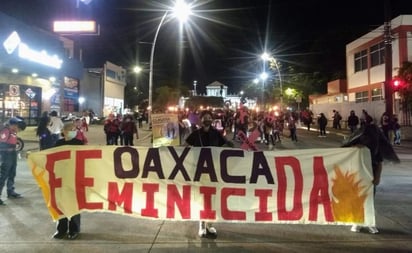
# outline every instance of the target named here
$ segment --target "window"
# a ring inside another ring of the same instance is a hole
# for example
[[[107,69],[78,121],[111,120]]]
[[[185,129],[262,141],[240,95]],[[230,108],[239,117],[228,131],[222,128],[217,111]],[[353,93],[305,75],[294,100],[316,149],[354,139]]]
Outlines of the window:
[[[367,102],[368,100],[368,91],[362,91],[364,92],[359,92],[355,94],[355,101],[356,103]]]
[[[367,50],[363,50],[353,55],[355,56],[354,59],[355,72],[358,72],[367,69]]]
[[[382,91],[382,89],[378,88],[380,89],[373,89],[372,91],[372,95],[371,97],[372,101],[376,101],[383,100]]]
[[[370,48],[370,55],[371,63],[371,67],[379,65],[384,63],[385,57],[385,47],[384,42],[382,42],[380,43],[375,45]]]

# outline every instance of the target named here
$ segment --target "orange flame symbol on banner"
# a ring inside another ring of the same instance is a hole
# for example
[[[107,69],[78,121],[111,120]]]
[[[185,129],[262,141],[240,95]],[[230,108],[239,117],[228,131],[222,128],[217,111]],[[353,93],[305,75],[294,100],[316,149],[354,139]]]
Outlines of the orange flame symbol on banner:
[[[334,169],[336,177],[333,180],[332,192],[333,196],[332,204],[332,208],[334,215],[335,221],[362,223],[364,222],[364,203],[367,195],[364,191],[366,187],[361,185],[361,180],[356,181],[356,177],[357,173],[350,173],[348,172],[344,174],[339,167],[335,165]]]

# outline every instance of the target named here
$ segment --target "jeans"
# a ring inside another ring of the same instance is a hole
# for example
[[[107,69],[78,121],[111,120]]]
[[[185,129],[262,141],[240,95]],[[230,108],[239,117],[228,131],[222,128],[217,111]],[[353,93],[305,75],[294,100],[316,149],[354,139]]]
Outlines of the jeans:
[[[6,184],[6,180],[7,182],[7,192],[13,192],[14,190],[14,182],[16,174],[17,160],[17,151],[12,150],[14,151],[0,151],[1,166],[0,167],[0,196],[1,194],[3,189]]]

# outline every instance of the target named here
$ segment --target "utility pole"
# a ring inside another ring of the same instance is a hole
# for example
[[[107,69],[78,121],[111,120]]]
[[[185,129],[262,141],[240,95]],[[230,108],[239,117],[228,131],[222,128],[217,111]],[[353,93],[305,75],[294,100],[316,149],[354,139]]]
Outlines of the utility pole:
[[[392,47],[391,24],[391,11],[390,0],[384,0],[384,12],[385,16],[384,31],[385,55],[385,81],[384,85],[386,112],[391,119],[393,115],[393,92],[391,84],[392,76]]]

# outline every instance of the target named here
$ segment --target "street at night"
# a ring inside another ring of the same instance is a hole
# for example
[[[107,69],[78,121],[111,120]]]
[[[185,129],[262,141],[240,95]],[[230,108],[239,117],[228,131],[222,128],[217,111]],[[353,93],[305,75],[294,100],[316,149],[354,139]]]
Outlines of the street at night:
[[[0,211],[2,237],[0,241],[1,252],[157,252],[321,252],[412,252],[410,241],[412,233],[411,227],[412,190],[411,185],[412,175],[410,170],[412,166],[411,143],[407,142],[395,148],[401,160],[400,164],[385,163],[381,183],[377,188],[376,199],[376,217],[379,234],[369,234],[366,230],[356,234],[350,231],[350,226],[326,225],[266,224],[215,223],[218,233],[217,239],[201,238],[197,235],[198,222],[188,221],[175,222],[171,221],[138,219],[116,214],[100,213],[82,213],[82,232],[76,241],[51,239],[56,227],[47,210],[40,190],[29,169],[25,155],[28,150],[35,152],[38,146],[34,136],[34,129],[30,128],[20,134],[26,141],[26,146],[21,159],[18,162],[18,174],[16,178],[16,189],[23,194],[23,199],[6,199],[6,206],[2,206]],[[282,138],[282,144],[276,144],[274,150],[281,149],[334,148],[340,145],[346,132],[328,132],[327,138],[319,138],[317,132],[298,128],[298,142],[291,142],[286,136]],[[91,145],[104,145],[102,125],[91,125],[87,135]],[[135,145],[150,146],[150,133],[145,125],[140,131],[140,138]],[[258,144],[258,148],[266,148],[266,144]]]

